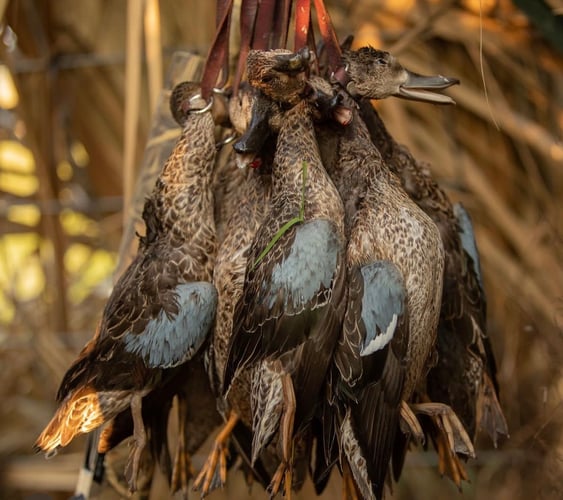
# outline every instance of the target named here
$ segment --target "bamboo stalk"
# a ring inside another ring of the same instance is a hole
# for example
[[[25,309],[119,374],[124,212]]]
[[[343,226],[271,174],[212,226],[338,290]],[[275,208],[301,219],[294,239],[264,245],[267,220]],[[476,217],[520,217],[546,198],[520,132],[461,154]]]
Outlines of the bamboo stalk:
[[[6,8],[8,4],[8,0],[0,0],[0,20],[3,20]]]
[[[125,87],[125,108],[123,186],[123,219],[125,224],[129,215],[128,211],[131,201],[135,176],[135,152],[138,126],[141,84],[142,27],[143,23],[143,13],[145,6],[145,0],[128,0],[127,9],[127,25]]]
[[[34,157],[36,173],[40,181],[37,195],[41,201],[46,202],[58,196],[54,171],[55,160],[54,147],[56,125],[53,114],[53,80],[45,73],[25,75],[17,75],[12,72],[16,88],[20,96],[35,96],[34,100],[20,99],[18,108],[20,115],[28,127],[27,131],[26,142]],[[50,266],[44,266],[46,278],[53,285],[46,292],[47,300],[52,303],[49,325],[51,329],[44,329],[43,334],[51,336],[53,331],[68,332],[68,317],[65,274],[64,265],[64,255],[66,247],[65,236],[57,214],[42,214],[40,227],[45,237],[51,244],[48,254],[43,256],[45,262],[50,262]],[[14,56],[6,53],[4,44],[0,44],[0,53],[9,66],[14,66]],[[36,12],[28,12],[32,18]]]
[[[149,89],[149,100],[151,112],[155,112],[163,83],[162,70],[162,51],[161,28],[159,0],[147,0],[147,6],[144,18],[145,39],[147,66]]]

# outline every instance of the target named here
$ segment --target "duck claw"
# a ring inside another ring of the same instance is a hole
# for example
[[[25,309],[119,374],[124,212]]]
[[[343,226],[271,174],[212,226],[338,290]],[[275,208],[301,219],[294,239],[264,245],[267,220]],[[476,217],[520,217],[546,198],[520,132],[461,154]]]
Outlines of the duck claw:
[[[427,403],[412,404],[411,409],[416,413],[424,414],[429,416],[446,439],[450,449],[454,453],[458,453],[473,458],[476,456],[473,444],[463,425],[453,410],[447,404],[432,402],[425,402]]]
[[[202,497],[206,496],[213,489],[218,486],[222,487],[225,485],[227,472],[226,464],[226,460],[228,453],[228,447],[223,443],[217,443],[217,441],[207,459],[205,464],[197,477],[194,481],[193,488],[194,491],[200,490]]]
[[[412,434],[416,442],[421,445],[424,445],[425,441],[425,436],[421,426],[418,420],[410,406],[403,400],[401,403],[400,413],[401,417],[400,425],[402,430],[404,434]]]
[[[424,403],[410,405],[412,410],[416,413],[424,414],[430,417],[434,423],[437,431],[434,440],[439,458],[439,471],[441,475],[447,474],[461,491],[461,482],[469,479],[464,467],[458,455],[475,458],[475,453],[473,444],[461,422],[453,410],[447,404],[432,402],[426,402]]]
[[[283,461],[279,465],[277,469],[272,478],[270,485],[268,486],[267,491],[270,497],[271,498],[275,497],[280,491],[283,483],[284,489],[284,496],[287,500],[291,499],[292,479],[293,481],[291,468],[287,462]]]
[[[454,453],[452,453],[445,441],[443,434],[439,433],[435,436],[435,441],[438,454],[438,463],[439,471],[441,476],[446,475],[451,479],[461,492],[461,482],[469,480],[464,466],[461,462],[458,456]]]
[[[187,498],[188,486],[189,482],[196,474],[191,461],[190,455],[185,450],[183,445],[179,444],[176,452],[170,486],[172,493],[176,493],[178,491],[182,491],[185,498]]]
[[[146,444],[147,439],[142,416],[142,400],[140,395],[135,395],[132,399],[130,405],[134,426],[132,447],[128,458],[125,470],[125,478],[128,484],[130,493],[137,491],[137,481],[141,457]]]
[[[227,457],[229,454],[228,448],[226,444],[229,437],[239,418],[235,412],[231,412],[228,420],[216,438],[212,449],[202,469],[194,482],[193,487],[193,491],[201,490],[202,497],[207,495],[213,489],[224,486],[226,482],[227,472]]]

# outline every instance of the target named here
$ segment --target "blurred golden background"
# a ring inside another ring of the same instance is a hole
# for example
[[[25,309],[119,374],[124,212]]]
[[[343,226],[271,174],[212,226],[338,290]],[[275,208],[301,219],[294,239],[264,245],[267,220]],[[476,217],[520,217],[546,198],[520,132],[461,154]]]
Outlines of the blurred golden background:
[[[0,0],[0,498],[67,498],[74,489],[78,468],[82,465],[85,440],[80,439],[52,461],[32,454],[32,443],[53,412],[56,387],[75,356],[92,334],[111,287],[123,233],[125,248],[133,238],[132,214],[143,185],[135,187],[141,168],[156,159],[143,156],[149,134],[163,84],[178,77],[177,50],[205,56],[215,30],[214,2],[191,0]],[[372,45],[392,52],[410,70],[458,77],[463,84],[449,92],[458,106],[445,108],[391,99],[376,104],[390,131],[416,155],[432,164],[432,173],[454,201],[462,201],[472,216],[481,255],[489,313],[489,332],[498,364],[502,404],[509,423],[510,438],[494,451],[486,438],[478,443],[478,459],[468,463],[470,482],[463,485],[463,498],[563,498],[563,141],[563,2],[556,0],[332,0],[326,2],[340,38],[355,33],[355,46]],[[456,488],[437,473],[435,452],[417,450],[410,454],[406,470],[392,498],[459,498]],[[247,492],[236,485],[222,497],[238,498]],[[325,498],[341,498],[339,486],[333,482]],[[175,131],[165,127],[158,138],[173,139]]]

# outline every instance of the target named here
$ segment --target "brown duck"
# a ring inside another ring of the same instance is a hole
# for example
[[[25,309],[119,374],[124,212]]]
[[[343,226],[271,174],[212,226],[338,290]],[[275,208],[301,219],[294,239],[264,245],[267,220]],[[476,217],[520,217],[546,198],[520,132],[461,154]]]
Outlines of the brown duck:
[[[291,107],[282,114],[272,173],[272,190],[269,210],[250,247],[242,296],[236,304],[224,380],[224,391],[228,390],[237,374],[254,363],[264,361],[269,363],[269,387],[264,386],[263,379],[255,382],[254,433],[259,429],[263,437],[256,446],[263,446],[273,429],[280,428],[282,450],[281,463],[273,479],[271,493],[275,494],[284,480],[286,494],[290,494],[292,479],[292,447],[296,436],[306,428],[316,410],[336,341],[340,332],[345,294],[344,279],[343,206],[337,191],[323,168],[315,137],[312,119],[313,108],[302,96],[308,91],[304,76],[298,68],[293,76],[292,54],[286,51],[251,51],[248,57],[247,70],[249,82],[273,100]]]
[[[91,432],[130,406],[134,427],[134,442],[126,474],[131,490],[135,490],[140,457],[147,439],[142,416],[142,399],[170,375],[170,370],[188,361],[200,352],[213,322],[218,294],[211,282],[216,250],[212,195],[209,188],[215,155],[214,124],[210,109],[198,95],[198,87],[186,82],[174,88],[171,99],[171,111],[183,126],[182,134],[157,180],[155,187],[145,203],[143,215],[147,234],[141,238],[138,253],[116,284],[106,306],[97,332],[65,375],[57,395],[59,406],[55,415],[36,442],[36,449],[49,454],[66,445],[78,434]]]
[[[242,293],[249,249],[257,231],[263,221],[269,205],[271,186],[271,178],[267,160],[260,160],[261,168],[251,168],[247,165],[257,158],[257,153],[245,154],[245,144],[239,140],[237,144],[240,154],[233,152],[222,180],[216,187],[222,192],[220,207],[217,212],[224,220],[221,242],[219,246],[213,280],[218,292],[217,311],[213,339],[209,349],[209,375],[218,401],[217,405],[226,423],[215,440],[213,448],[193,487],[201,488],[203,496],[208,493],[217,469],[222,483],[226,480],[226,458],[228,438],[232,436],[241,454],[260,482],[267,486],[275,469],[269,474],[261,463],[252,462],[251,456],[252,430],[251,395],[251,383],[254,368],[243,370],[234,382],[227,398],[222,398],[223,376],[232,329],[234,308]],[[239,135],[245,132],[251,119],[260,119],[266,111],[263,106],[269,106],[269,101],[255,99],[257,92],[249,86],[241,86],[236,96],[231,97],[229,105],[229,116],[235,130]]]
[[[403,187],[412,199],[434,222],[439,229],[445,252],[444,286],[438,331],[437,347],[438,363],[430,372],[427,379],[427,389],[430,399],[448,404],[460,418],[473,440],[478,426],[484,429],[496,443],[499,434],[507,435],[507,425],[498,401],[495,361],[486,331],[486,303],[478,268],[478,256],[470,220],[461,206],[453,206],[445,193],[431,177],[426,166],[416,161],[407,149],[394,141],[376,112],[367,100],[360,102],[363,117],[369,127],[371,138],[392,170],[399,176]],[[369,48],[344,53],[345,75],[339,74],[348,92],[359,98],[381,99],[390,95],[440,104],[454,103],[451,98],[435,92],[459,81],[443,77],[426,77],[406,71],[389,53]],[[446,469],[457,484],[466,477],[462,465],[445,450],[443,439],[437,436],[441,470]]]
[[[324,155],[326,169],[337,186],[346,210],[346,233],[348,242],[346,255],[348,298],[343,328],[335,355],[338,376],[333,380],[338,418],[340,447],[353,476],[358,489],[364,498],[381,498],[400,418],[402,401],[409,402],[418,385],[418,381],[426,375],[426,366],[433,352],[441,293],[444,255],[439,233],[435,225],[410,199],[395,176],[386,165],[372,142],[367,129],[350,98],[345,96],[342,104],[353,112],[350,124],[337,130],[321,126],[318,131],[319,145]]]

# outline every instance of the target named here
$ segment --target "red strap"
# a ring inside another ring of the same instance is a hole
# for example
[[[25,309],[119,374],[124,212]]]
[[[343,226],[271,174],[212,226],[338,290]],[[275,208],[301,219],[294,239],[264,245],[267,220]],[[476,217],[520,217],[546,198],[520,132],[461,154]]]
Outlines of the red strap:
[[[295,25],[295,32],[294,51],[296,52],[307,45],[308,35],[310,23],[310,13],[311,7],[310,0],[296,0]]]
[[[272,38],[276,37],[274,21],[274,17],[277,5],[275,0],[261,1],[257,13],[252,46],[254,49],[265,50],[272,48],[280,48],[273,45]]]
[[[278,0],[276,6],[276,11],[274,19],[274,36],[272,39],[272,46],[269,48],[286,48],[287,44],[290,21],[290,16],[292,5],[292,0]]]
[[[247,56],[251,46],[256,26],[256,19],[259,1],[260,0],[242,0],[240,15],[240,34],[241,32],[239,55],[236,71],[233,82],[233,93],[236,95],[245,68]]]
[[[337,38],[329,15],[324,4],[324,0],[314,0],[320,32],[323,38],[325,47],[324,47],[327,52],[329,74],[337,69],[337,68],[341,63],[341,53]]]
[[[224,72],[223,78],[226,80],[228,76],[228,62],[229,42],[230,22],[233,3],[233,0],[218,0],[217,7],[218,15],[221,10],[222,16],[217,25],[217,29],[214,40],[210,48],[205,66],[201,84],[201,92],[204,99],[209,99],[212,89],[216,86],[219,75],[222,68]]]
[[[307,44],[312,53],[316,55],[317,54],[317,50],[314,31],[312,18],[310,16],[309,21],[309,27]],[[314,68],[313,73],[319,75],[319,64],[318,57],[314,57],[312,63]]]
[[[217,30],[219,26],[227,9],[232,11],[232,7],[229,6],[229,0],[216,0],[216,28]]]

